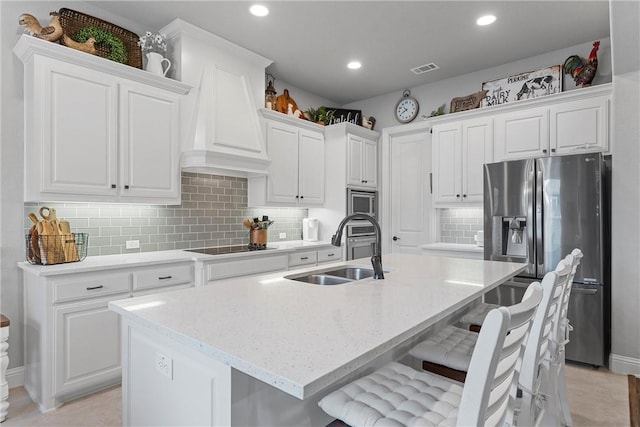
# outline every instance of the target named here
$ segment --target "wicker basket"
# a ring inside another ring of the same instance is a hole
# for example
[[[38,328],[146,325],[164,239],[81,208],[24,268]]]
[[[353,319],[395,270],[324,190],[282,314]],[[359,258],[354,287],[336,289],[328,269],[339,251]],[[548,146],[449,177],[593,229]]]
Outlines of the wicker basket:
[[[32,264],[51,265],[63,263],[82,261],[87,257],[88,238],[88,233],[82,233],[61,234],[53,235],[39,235],[33,239],[30,233],[26,235],[26,251],[27,261]]]
[[[142,69],[142,54],[140,46],[138,46],[139,37],[134,33],[113,24],[80,12],[65,8],[59,9],[60,18],[60,22],[66,34],[74,40],[75,34],[80,30],[87,27],[94,27],[108,31],[122,41],[127,51],[127,65]],[[110,48],[103,44],[96,43],[96,48],[100,57],[107,58],[110,53]]]

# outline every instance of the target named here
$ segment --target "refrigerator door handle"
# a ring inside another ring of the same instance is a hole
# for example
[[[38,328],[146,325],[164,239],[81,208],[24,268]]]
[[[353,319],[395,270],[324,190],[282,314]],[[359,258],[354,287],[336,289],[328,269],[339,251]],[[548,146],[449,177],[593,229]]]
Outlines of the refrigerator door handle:
[[[537,276],[541,277],[546,273],[544,255],[544,235],[543,231],[544,213],[544,203],[543,196],[544,198],[543,183],[544,183],[543,174],[542,162],[538,161],[536,163],[536,187],[535,208],[536,222],[535,227],[536,243],[535,241],[536,249],[536,256]]]
[[[526,198],[527,196],[527,239],[528,261],[533,269],[530,273],[536,275],[535,267],[537,262],[535,256],[535,227],[534,223],[535,215],[533,201],[534,201],[535,181],[535,162],[531,161],[528,165],[529,169],[527,176],[527,181],[526,185],[527,191]]]

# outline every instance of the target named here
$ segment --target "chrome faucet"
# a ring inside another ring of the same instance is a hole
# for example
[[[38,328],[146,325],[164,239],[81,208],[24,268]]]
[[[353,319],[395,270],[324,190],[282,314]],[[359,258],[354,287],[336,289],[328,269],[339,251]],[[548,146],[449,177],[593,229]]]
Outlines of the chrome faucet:
[[[373,249],[373,253],[371,260],[374,272],[373,279],[384,279],[384,275],[382,266],[381,247],[381,229],[379,224],[376,219],[369,215],[361,213],[357,213],[346,216],[340,223],[336,232],[331,239],[331,244],[339,248],[343,230],[347,222],[356,219],[361,219],[368,220],[374,227],[376,231],[376,239],[375,243],[372,243]]]

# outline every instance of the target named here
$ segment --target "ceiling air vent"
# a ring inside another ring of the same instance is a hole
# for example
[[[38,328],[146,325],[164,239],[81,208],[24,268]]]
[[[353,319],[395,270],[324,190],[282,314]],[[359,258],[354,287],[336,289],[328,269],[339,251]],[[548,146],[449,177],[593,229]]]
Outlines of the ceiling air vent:
[[[433,62],[417,67],[413,68],[409,71],[411,71],[416,74],[421,74],[438,69],[440,68]]]

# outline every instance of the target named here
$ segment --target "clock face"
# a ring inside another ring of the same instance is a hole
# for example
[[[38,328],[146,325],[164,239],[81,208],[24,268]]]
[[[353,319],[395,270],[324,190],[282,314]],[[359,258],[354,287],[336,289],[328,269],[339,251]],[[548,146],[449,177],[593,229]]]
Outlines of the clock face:
[[[396,107],[395,113],[397,120],[403,123],[407,123],[413,120],[417,115],[419,110],[419,106],[417,100],[411,97],[405,97],[399,101]]]

